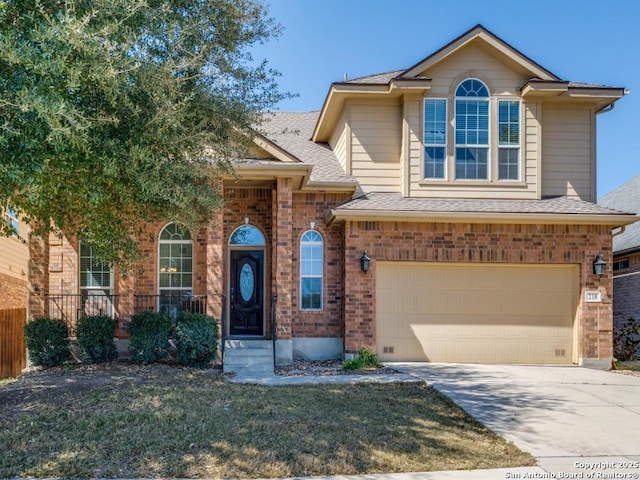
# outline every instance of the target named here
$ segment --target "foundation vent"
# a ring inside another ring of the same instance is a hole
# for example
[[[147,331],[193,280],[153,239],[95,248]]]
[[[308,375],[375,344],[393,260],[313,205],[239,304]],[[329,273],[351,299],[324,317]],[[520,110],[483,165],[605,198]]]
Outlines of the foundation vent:
[[[394,347],[392,346],[384,346],[383,349],[383,353],[386,354],[393,354],[394,352]]]
[[[566,352],[565,349],[564,349],[559,348],[555,349],[555,356],[559,356],[563,357],[566,356]]]

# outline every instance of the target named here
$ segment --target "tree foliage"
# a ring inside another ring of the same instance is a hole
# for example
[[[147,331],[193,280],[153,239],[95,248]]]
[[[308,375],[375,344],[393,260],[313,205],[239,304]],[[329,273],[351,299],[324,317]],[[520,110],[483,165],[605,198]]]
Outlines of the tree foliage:
[[[219,208],[222,201],[212,179],[230,170],[229,160],[240,154],[246,129],[259,122],[259,112],[270,108],[282,98],[275,82],[277,73],[251,57],[250,47],[277,35],[279,29],[260,0],[0,0],[0,207],[13,207],[42,234],[54,232],[77,237],[93,245],[97,254],[106,261],[123,264],[134,259],[136,250],[132,235],[141,227],[140,219],[168,218],[193,226]],[[2,234],[10,233],[2,221]]]

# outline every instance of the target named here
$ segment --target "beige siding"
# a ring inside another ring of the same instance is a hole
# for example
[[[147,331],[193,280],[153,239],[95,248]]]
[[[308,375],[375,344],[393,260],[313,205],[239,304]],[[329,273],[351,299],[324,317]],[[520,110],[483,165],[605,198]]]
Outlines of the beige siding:
[[[435,96],[448,96],[458,83],[466,78],[473,77],[479,78],[487,83],[492,95],[518,95],[520,87],[529,79],[520,75],[482,49],[476,46],[467,46],[421,74],[432,79],[430,95]]]
[[[347,135],[348,131],[348,127],[346,119],[346,113],[343,113],[335,131],[330,139],[329,143],[333,151],[340,163],[344,171],[348,173],[349,172],[347,148],[348,148]]]
[[[594,157],[594,145],[592,138],[594,127],[594,110],[588,106],[565,106],[557,104],[543,106],[542,153],[542,192],[543,196],[567,195],[589,201],[594,201],[594,194],[592,186],[593,173],[592,168]]]
[[[470,264],[399,262],[379,262],[376,266],[376,310],[377,352],[384,361],[409,361],[507,363],[554,363],[567,364],[573,361],[574,323],[577,309],[578,281],[578,265]]]
[[[416,197],[453,197],[534,199],[539,197],[537,186],[539,155],[537,147],[537,139],[539,131],[539,112],[537,103],[522,103],[521,126],[522,137],[521,160],[521,181],[515,182],[482,181],[476,182],[446,181],[423,181],[422,163],[423,159],[422,144],[422,101],[410,100],[405,107],[405,115],[411,132],[409,149],[410,153],[408,174],[409,196]],[[491,113],[492,118],[491,131],[491,174],[496,179],[497,165],[497,101],[502,98],[509,99],[518,98],[521,86],[527,79],[477,46],[468,46],[421,74],[432,79],[432,87],[428,95],[435,98],[446,98],[449,122],[447,155],[449,179],[453,179],[454,149],[454,97],[455,89],[462,80],[471,77],[479,78],[485,82],[489,88],[492,96]]]
[[[27,280],[28,266],[28,259],[29,257],[27,240],[29,233],[28,227],[24,222],[20,221],[19,226],[19,238],[13,237],[0,237],[0,273],[21,280]],[[1,219],[4,221],[4,214]]]
[[[350,106],[351,143],[351,173],[357,177],[364,192],[401,192],[400,168],[401,164],[402,113],[400,105],[392,103],[362,105],[356,104]]]

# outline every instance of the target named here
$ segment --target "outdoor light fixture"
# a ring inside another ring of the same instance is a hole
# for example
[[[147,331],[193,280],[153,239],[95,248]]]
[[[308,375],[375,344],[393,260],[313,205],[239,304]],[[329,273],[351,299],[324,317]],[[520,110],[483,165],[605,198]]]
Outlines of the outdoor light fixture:
[[[593,263],[593,270],[594,274],[600,276],[604,274],[606,267],[606,263],[604,260],[602,255],[598,254],[595,259]]]
[[[360,260],[361,271],[365,272],[365,273],[369,271],[371,259],[368,257],[366,251],[365,251],[362,256]]]

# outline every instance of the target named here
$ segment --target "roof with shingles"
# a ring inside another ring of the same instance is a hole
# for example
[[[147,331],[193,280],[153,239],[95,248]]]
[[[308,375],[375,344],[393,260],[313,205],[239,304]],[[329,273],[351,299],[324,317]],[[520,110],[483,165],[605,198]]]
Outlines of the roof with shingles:
[[[636,214],[640,214],[640,174],[601,198],[598,202],[600,205],[618,210],[631,212]],[[640,221],[626,227],[624,232],[613,237],[613,248],[614,254],[625,252],[629,252],[640,248]]]
[[[565,197],[555,197],[536,200],[486,199],[415,198],[404,197],[400,194],[388,193],[370,193],[353,200],[337,208],[336,211],[348,210],[353,211],[361,210],[403,212],[415,211],[422,212],[483,213],[562,214],[609,215],[626,215],[622,212],[577,199]]]
[[[265,115],[264,121],[259,128],[260,133],[268,140],[283,149],[303,163],[313,165],[310,181],[312,183],[336,183],[357,184],[355,177],[346,174],[336,156],[327,143],[315,143],[310,139],[320,112],[313,112],[276,112]]]

